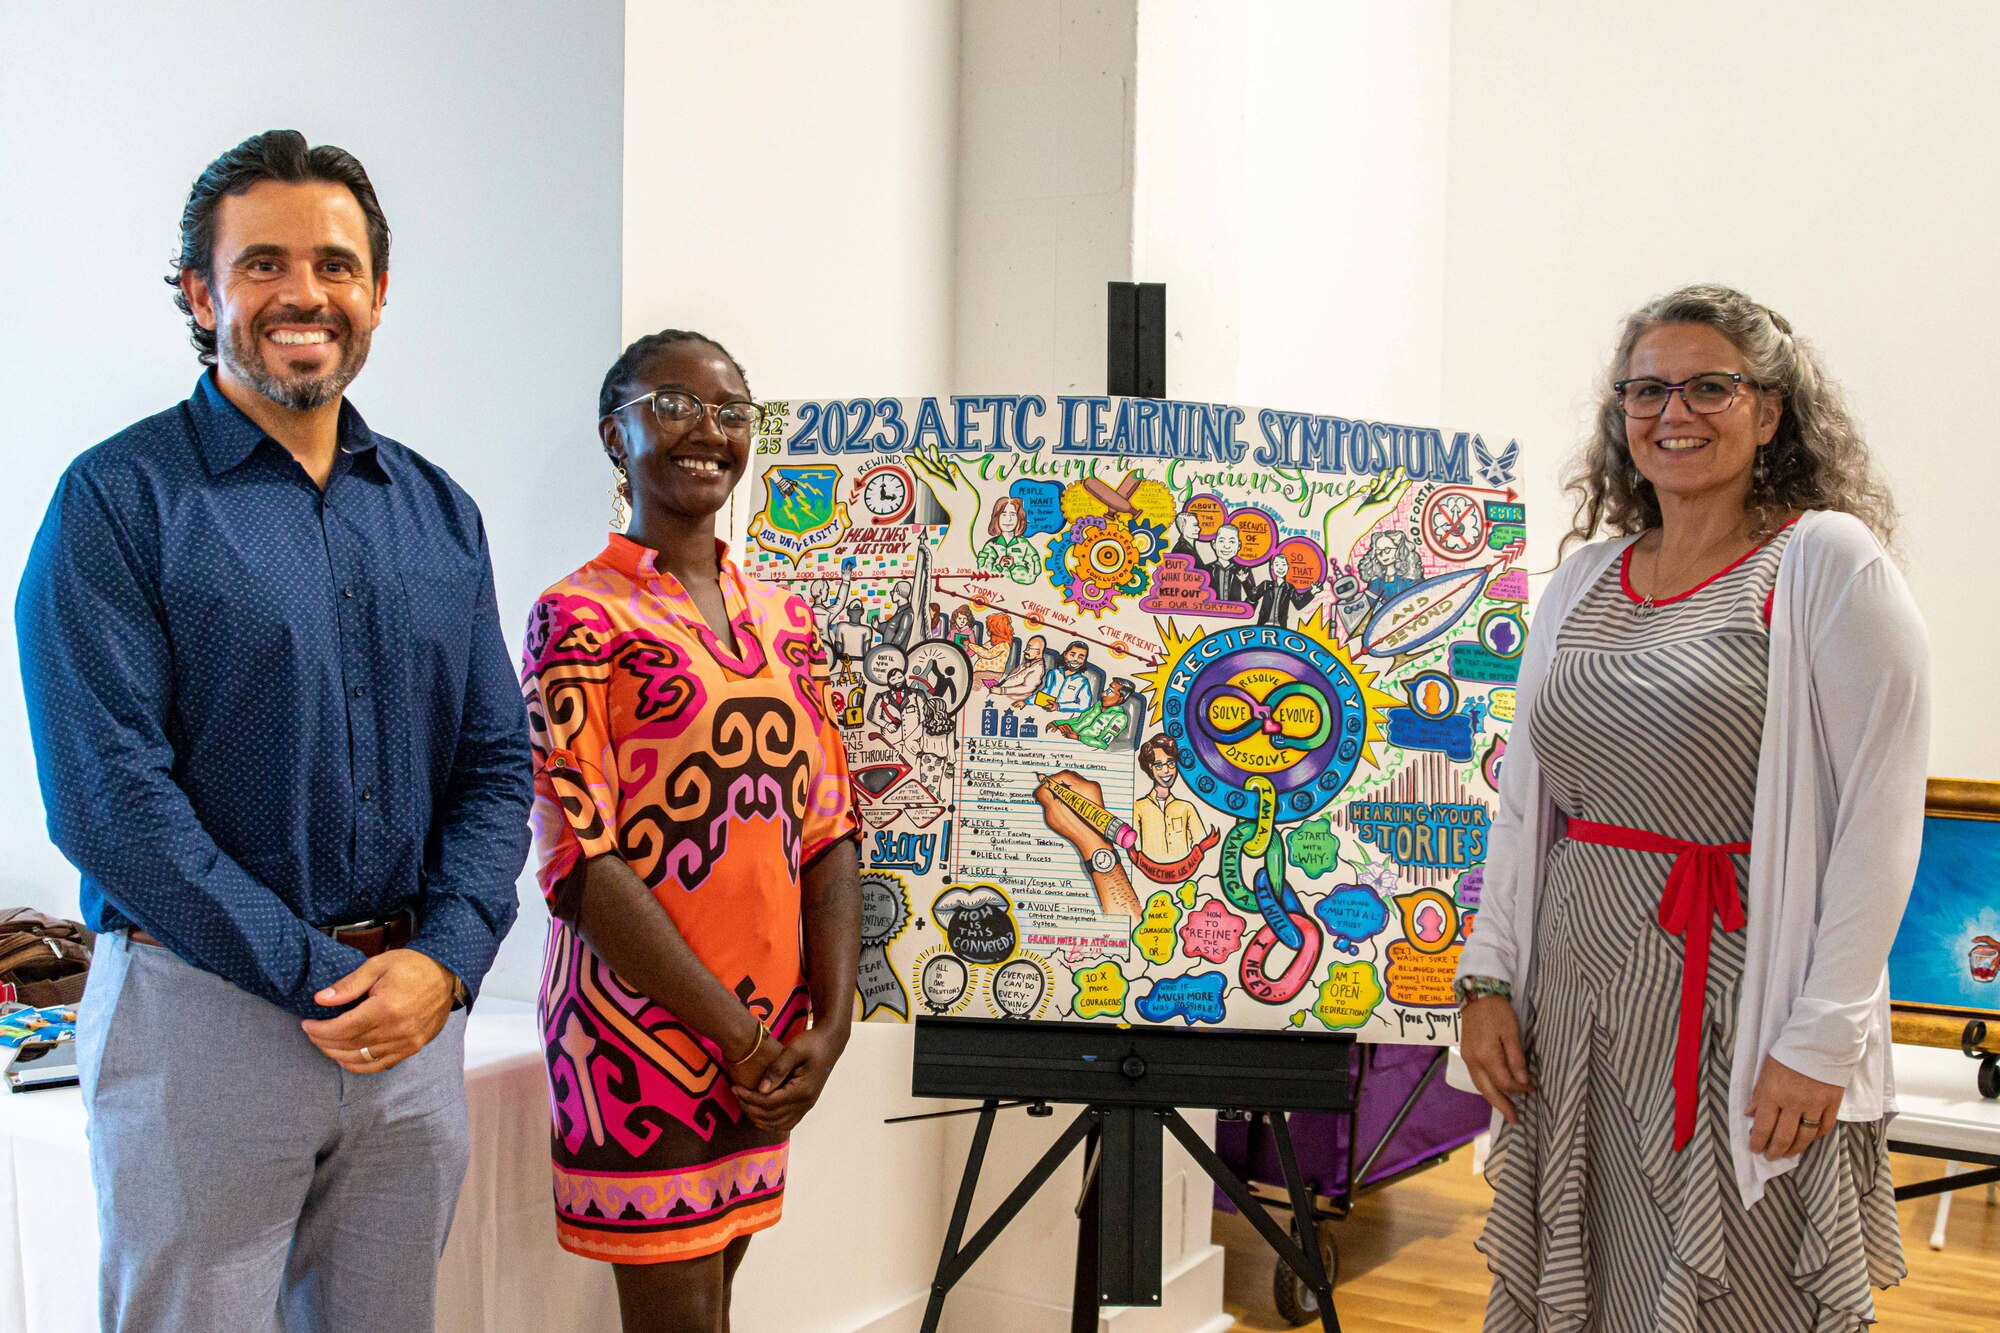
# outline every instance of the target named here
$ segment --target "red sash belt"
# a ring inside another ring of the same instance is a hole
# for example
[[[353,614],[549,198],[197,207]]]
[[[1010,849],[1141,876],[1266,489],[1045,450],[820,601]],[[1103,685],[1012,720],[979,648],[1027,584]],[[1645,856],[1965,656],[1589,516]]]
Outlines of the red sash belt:
[[[1746,923],[1732,854],[1749,854],[1749,842],[1705,845],[1628,827],[1571,819],[1565,835],[1572,841],[1641,852],[1673,854],[1675,858],[1663,889],[1658,912],[1658,923],[1670,933],[1684,936],[1684,963],[1673,1079],[1675,1093],[1674,1148],[1678,1152],[1692,1137],[1698,1097],[1700,1046],[1713,925],[1718,919],[1724,931],[1740,930]]]

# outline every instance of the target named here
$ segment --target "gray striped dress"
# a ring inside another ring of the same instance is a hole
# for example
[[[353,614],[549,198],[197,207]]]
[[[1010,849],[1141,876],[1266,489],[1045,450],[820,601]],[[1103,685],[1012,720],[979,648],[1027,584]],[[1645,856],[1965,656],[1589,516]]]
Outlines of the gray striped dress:
[[[1882,1122],[1841,1123],[1746,1211],[1736,1188],[1726,1127],[1727,1094],[1744,952],[1743,932],[1714,930],[1694,1136],[1681,1152],[1673,1151],[1673,1069],[1684,944],[1657,924],[1658,902],[1674,857],[1564,841],[1551,848],[1538,893],[1533,960],[1516,1002],[1536,1091],[1518,1102],[1521,1122],[1497,1133],[1486,1172],[1495,1195],[1480,1245],[1495,1276],[1484,1327],[1497,1333],[1561,1330],[1626,1333],[1845,1333],[1873,1322],[1872,1285],[1888,1286],[1905,1274]],[[1764,712],[1768,654],[1767,606],[1789,529],[1695,591],[1641,612],[1622,563],[1615,563],[1570,613],[1530,721],[1532,741],[1558,807],[1567,815],[1714,845],[1749,840]],[[1739,883],[1747,883],[1747,857],[1736,857]]]

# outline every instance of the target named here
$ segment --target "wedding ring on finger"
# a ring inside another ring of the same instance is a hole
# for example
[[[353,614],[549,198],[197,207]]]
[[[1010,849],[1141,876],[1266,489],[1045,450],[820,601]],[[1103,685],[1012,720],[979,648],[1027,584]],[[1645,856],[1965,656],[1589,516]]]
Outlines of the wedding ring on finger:
[[[1823,1120],[1802,1117],[1799,1122],[1800,1126],[1803,1128],[1816,1131],[1822,1127]]]
[[[364,1063],[371,1063],[375,1060],[368,1047],[364,1045],[360,1049],[359,1053]]]

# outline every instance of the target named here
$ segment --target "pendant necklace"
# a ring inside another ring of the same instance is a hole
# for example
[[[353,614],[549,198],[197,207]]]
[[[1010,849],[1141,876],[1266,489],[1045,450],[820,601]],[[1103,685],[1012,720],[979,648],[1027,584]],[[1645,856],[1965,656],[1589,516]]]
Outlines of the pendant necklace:
[[[1659,608],[1655,600],[1655,594],[1648,594],[1642,601],[1632,608],[1632,616],[1640,621],[1648,620],[1658,612]],[[1654,554],[1652,582],[1656,588],[1662,585],[1659,572],[1661,551],[1656,550]],[[1695,563],[1698,564],[1716,545],[1712,544],[1697,555]]]

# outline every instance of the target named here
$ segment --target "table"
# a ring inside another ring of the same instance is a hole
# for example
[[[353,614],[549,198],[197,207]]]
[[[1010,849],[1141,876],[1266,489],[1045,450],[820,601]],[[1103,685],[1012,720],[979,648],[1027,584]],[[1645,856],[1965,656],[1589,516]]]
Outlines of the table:
[[[442,1333],[591,1330],[617,1327],[616,1300],[608,1267],[567,1254],[555,1244],[549,1178],[547,1101],[533,1006],[484,998],[466,1024],[466,1081],[472,1145],[470,1161],[451,1235],[439,1268],[437,1329]],[[96,1226],[81,1096],[74,1087],[0,1096],[0,1333],[82,1333],[96,1328]]]
[[[1979,1064],[1955,1049],[1898,1045],[1893,1047],[1898,1114],[1889,1124],[1889,1148],[1894,1151],[1977,1164],[1996,1169],[1943,1177],[1897,1189],[1899,1202],[2000,1180],[2000,1102],[1980,1097],[1975,1081]]]

